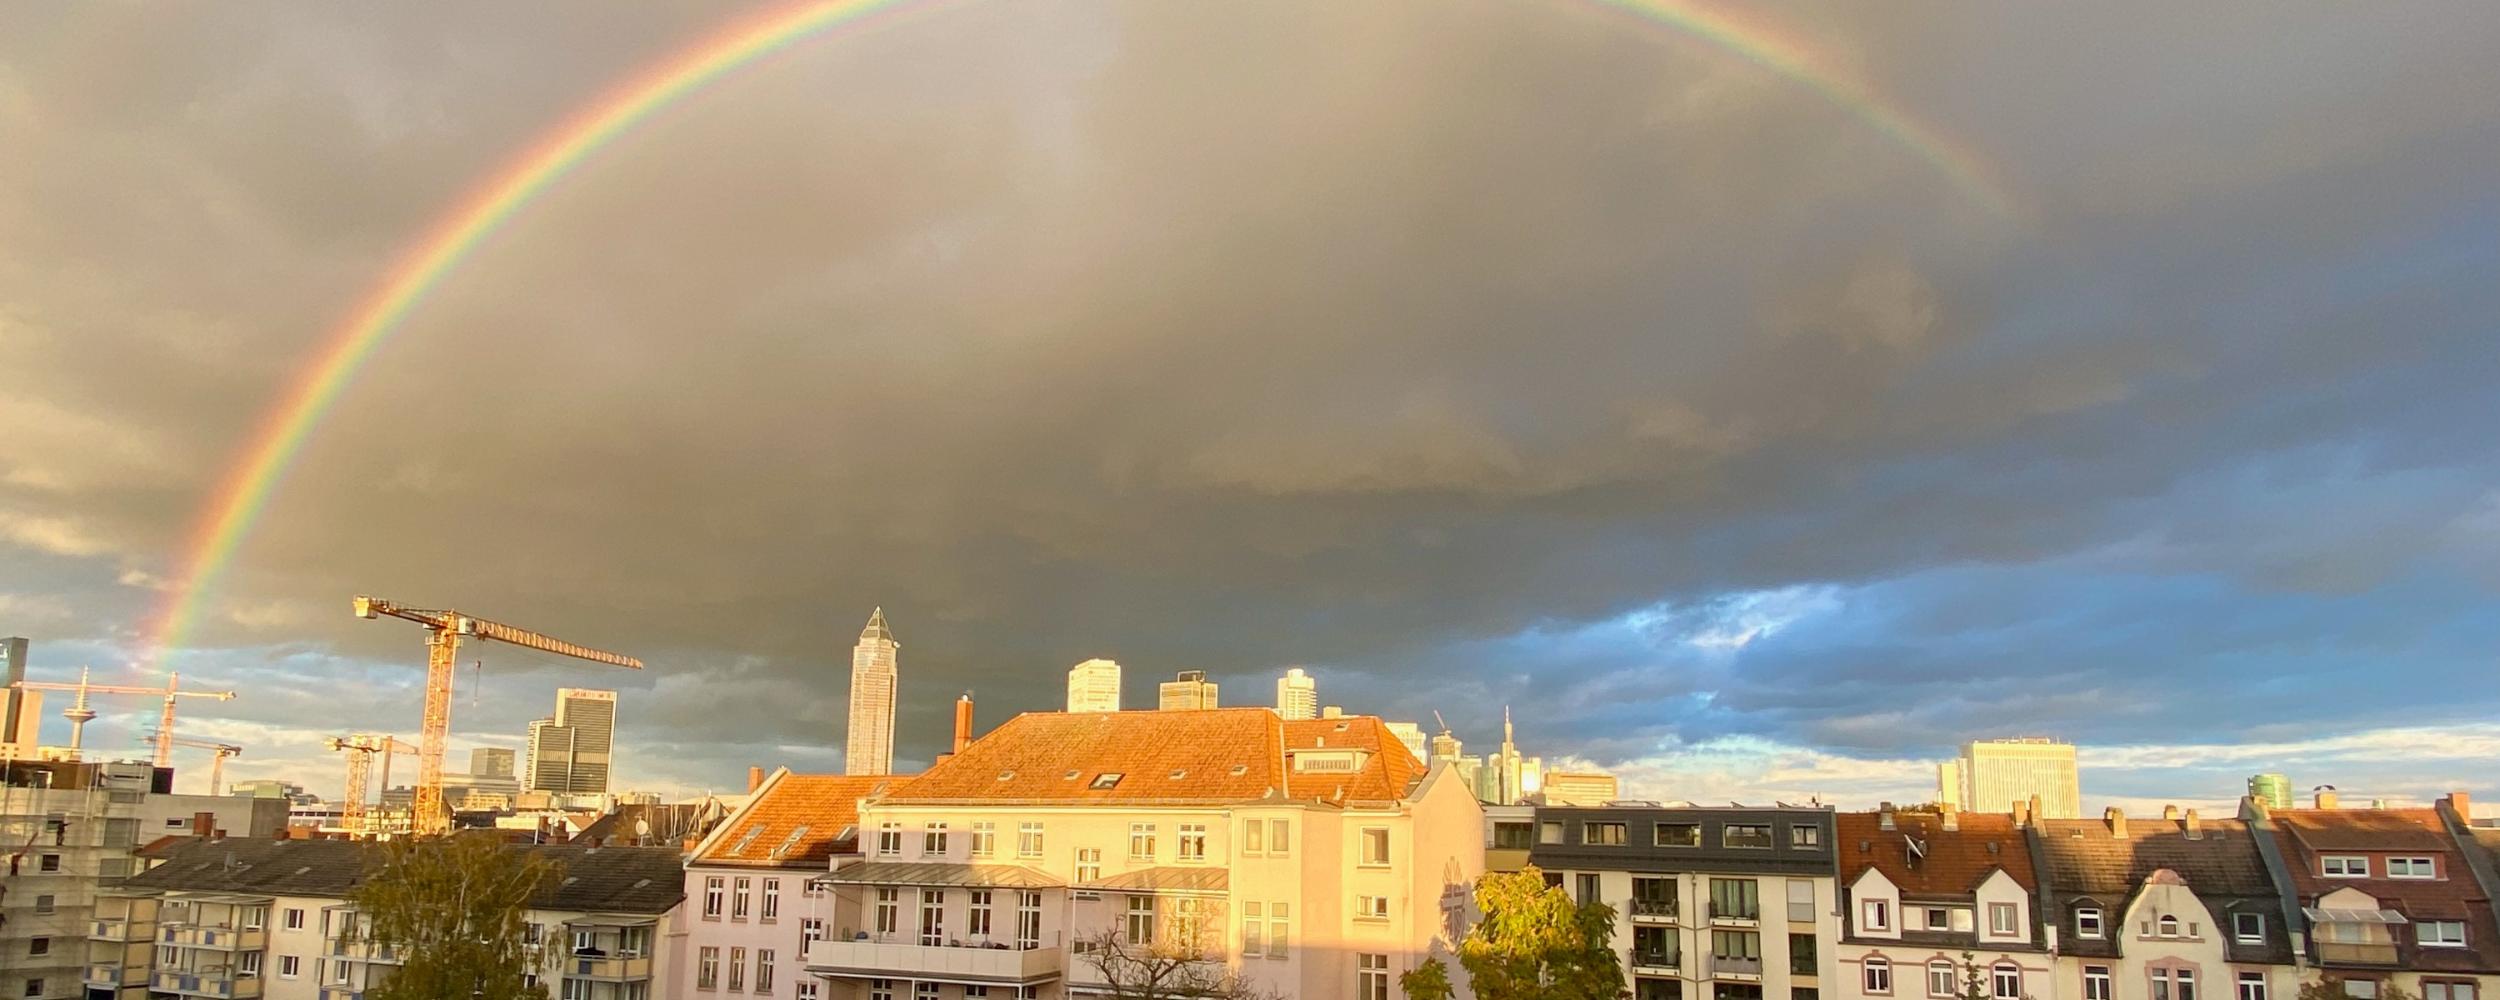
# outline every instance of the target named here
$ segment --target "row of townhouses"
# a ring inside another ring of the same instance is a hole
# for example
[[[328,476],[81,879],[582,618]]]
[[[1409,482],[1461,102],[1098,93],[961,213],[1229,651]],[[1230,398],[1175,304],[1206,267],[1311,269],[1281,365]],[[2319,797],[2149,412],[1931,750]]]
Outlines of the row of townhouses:
[[[1109,995],[1103,949],[1172,946],[1280,997],[1401,997],[1398,975],[1451,950],[1475,920],[1469,891],[1482,873],[1537,867],[1551,885],[1617,912],[1614,945],[1639,1000],[1940,1000],[1976,990],[1995,1000],[2288,1000],[2310,983],[2362,1000],[2398,989],[2424,1000],[2477,1000],[2500,983],[2500,832],[2469,827],[2462,793],[2424,809],[2273,809],[2251,800],[2230,820],[2187,813],[2074,821],[1933,809],[1838,812],[1823,807],[1484,806],[1448,764],[1427,767],[1377,718],[1282,719],[1266,708],[1021,715],[912,776],[759,775],[742,807],[698,841],[679,848],[553,847],[565,873],[530,914],[541,981],[563,1000],[1011,1000]],[[358,942],[350,892],[365,869],[362,844],[195,836],[140,853],[155,866],[98,891],[84,932],[83,994],[93,1000],[354,1000],[392,971],[395,957]]]

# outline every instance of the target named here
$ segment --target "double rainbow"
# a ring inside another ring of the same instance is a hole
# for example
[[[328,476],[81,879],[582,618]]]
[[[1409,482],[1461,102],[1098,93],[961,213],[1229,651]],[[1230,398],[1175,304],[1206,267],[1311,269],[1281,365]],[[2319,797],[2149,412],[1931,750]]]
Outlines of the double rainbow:
[[[838,27],[862,25],[880,13],[913,5],[909,0],[820,0],[771,9],[732,24],[628,77],[564,120],[474,187],[418,240],[335,330],[259,424],[250,443],[210,497],[183,552],[187,553],[142,644],[145,667],[181,644],[202,613],[204,602],[324,416],[379,347],[472,251],[543,193],[617,138],[658,112],[734,72]],[[1813,90],[1932,165],[1993,212],[2010,215],[2013,200],[1980,158],[1917,119],[1793,35],[1760,18],[1740,16],[1694,0],[1592,0],[1685,33]]]

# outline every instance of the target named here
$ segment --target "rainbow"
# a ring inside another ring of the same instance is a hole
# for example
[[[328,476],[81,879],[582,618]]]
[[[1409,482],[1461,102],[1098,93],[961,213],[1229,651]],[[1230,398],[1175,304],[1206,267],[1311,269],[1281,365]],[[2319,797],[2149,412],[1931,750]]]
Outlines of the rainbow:
[[[315,429],[372,355],[474,250],[546,191],[616,139],[657,113],[744,67],[841,26],[863,24],[879,13],[910,6],[914,0],[819,0],[766,10],[725,27],[609,88],[477,184],[396,261],[384,280],[359,302],[268,412],[200,514],[160,608],[143,637],[143,668],[180,646],[201,613],[205,596],[220,579]],[[1591,0],[1692,36],[1810,88],[1938,169],[1998,214],[2010,214],[2013,202],[1982,160],[1916,119],[1817,52],[1767,21],[1716,10],[1695,0]]]

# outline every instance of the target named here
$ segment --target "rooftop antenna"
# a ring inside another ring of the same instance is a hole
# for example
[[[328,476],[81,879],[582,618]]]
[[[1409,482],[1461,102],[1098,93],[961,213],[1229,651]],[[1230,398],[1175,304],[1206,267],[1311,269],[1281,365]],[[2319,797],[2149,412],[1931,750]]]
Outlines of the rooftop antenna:
[[[1442,715],[1437,709],[1433,709],[1432,711],[1438,726],[1441,732],[1446,733],[1450,731]]]

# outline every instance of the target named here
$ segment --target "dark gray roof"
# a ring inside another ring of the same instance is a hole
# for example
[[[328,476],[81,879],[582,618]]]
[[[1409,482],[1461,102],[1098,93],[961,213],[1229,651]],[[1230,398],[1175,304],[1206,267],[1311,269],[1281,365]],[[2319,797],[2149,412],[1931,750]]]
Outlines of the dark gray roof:
[[[2232,961],[2289,963],[2291,955],[2287,929],[2283,925],[2281,897],[2248,824],[2235,820],[2203,820],[2197,838],[2188,838],[2182,821],[2132,817],[2125,821],[2126,835],[2116,835],[2106,820],[2041,820],[2033,831],[2038,874],[2049,899],[2044,918],[2063,927],[2061,939],[2068,954],[2116,957],[2130,938],[2122,925],[2124,912],[2156,871],[2175,874],[2207,907]],[[2107,936],[2095,940],[2075,935],[2073,913],[2084,904],[2101,907]],[[2262,943],[2241,942],[2232,932],[2234,917],[2241,912],[2264,915],[2265,931]]]
[[[164,862],[123,882],[126,889],[344,898],[362,881],[375,848],[349,840],[232,839],[190,840],[166,845],[156,853]],[[558,875],[542,888],[533,905],[541,909],[661,914],[683,898],[683,875],[675,848],[595,847],[570,845],[516,845],[510,849],[548,857],[559,866]]]

